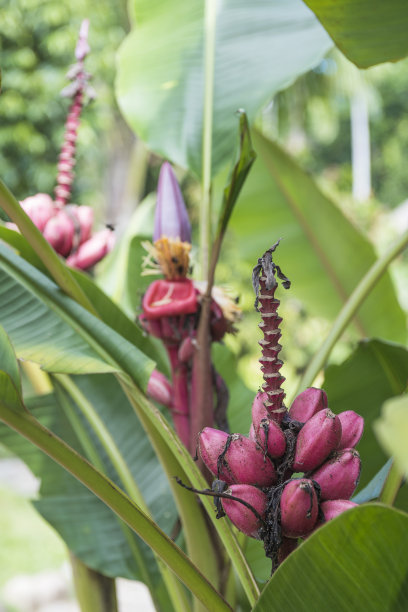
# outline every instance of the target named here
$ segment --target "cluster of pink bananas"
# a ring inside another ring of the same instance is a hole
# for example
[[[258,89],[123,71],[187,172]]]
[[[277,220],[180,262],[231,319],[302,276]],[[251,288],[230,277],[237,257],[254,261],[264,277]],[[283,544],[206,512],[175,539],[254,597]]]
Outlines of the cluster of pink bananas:
[[[86,19],[82,24],[76,51],[77,63],[72,67],[68,75],[72,82],[62,94],[74,98],[69,110],[65,128],[64,140],[58,162],[57,184],[55,190],[55,201],[48,194],[39,193],[20,202],[21,206],[57,253],[66,258],[67,265],[77,268],[84,269],[90,268],[103,258],[112,248],[114,241],[113,233],[110,229],[106,228],[92,235],[93,211],[91,207],[68,204],[71,193],[71,188],[74,176],[73,169],[75,162],[75,152],[79,119],[83,104],[83,98],[89,76],[84,70],[83,62],[89,50],[87,38],[89,24]],[[8,223],[9,228],[19,230],[15,224]]]
[[[162,341],[168,353],[171,369],[171,382],[157,370],[153,372],[148,387],[148,394],[171,409],[176,432],[187,447],[194,451],[196,435],[202,426],[192,432],[192,410],[196,404],[195,399],[195,369],[194,364],[197,353],[197,332],[202,300],[202,287],[187,277],[190,268],[189,255],[191,248],[191,229],[188,215],[179,185],[170,164],[166,161],[161,168],[158,185],[153,242],[144,244],[148,254],[145,263],[145,273],[161,274],[165,277],[151,283],[142,299],[142,312],[139,319],[145,330]],[[220,341],[225,333],[233,330],[233,324],[238,312],[236,305],[221,294],[211,299],[209,329],[210,341]],[[212,369],[212,385],[221,398],[225,386],[220,376]],[[220,400],[217,421],[218,425],[224,426]],[[208,402],[212,402],[212,391],[208,396]],[[213,415],[213,408],[209,412]]]
[[[221,504],[225,513],[240,530],[252,537],[271,540],[268,527],[272,526],[274,535],[280,530],[277,541],[271,542],[274,546],[287,552],[296,547],[297,539],[308,535],[325,520],[329,520],[355,505],[349,500],[357,485],[360,472],[360,457],[354,447],[360,439],[363,431],[363,418],[352,411],[346,411],[338,415],[333,414],[327,406],[326,394],[321,389],[309,388],[298,396],[280,424],[268,412],[266,407],[267,397],[265,392],[258,393],[252,406],[252,424],[248,437],[238,434],[229,435],[222,431],[206,427],[199,435],[199,450],[204,463],[216,478],[224,482],[228,488],[223,492],[246,502],[248,507],[235,499],[221,498]],[[303,471],[304,477],[291,476]]]
[[[280,386],[284,379],[279,372],[282,363],[278,358],[281,319],[277,315],[278,300],[273,296],[277,285],[275,274],[289,287],[289,282],[272,260],[271,255],[277,244],[259,260],[254,272],[254,284],[262,320],[261,327],[265,337],[260,342],[262,349],[261,361],[264,380],[263,390],[257,394],[252,407],[252,423],[248,437],[240,434],[230,434],[209,427],[203,428],[198,437],[198,446],[201,458],[216,479],[218,516],[227,515],[237,528],[249,536],[263,540],[267,557],[271,557],[275,566],[296,547],[299,538],[305,538],[323,522],[331,519],[355,505],[349,500],[357,485],[360,472],[360,459],[355,447],[362,435],[364,423],[362,417],[350,410],[336,415],[329,409],[325,392],[316,388],[309,388],[296,397],[289,411],[283,405],[284,393]]]
[[[88,269],[97,263],[112,249],[114,241],[113,232],[107,228],[91,235],[93,220],[93,209],[87,206],[67,205],[62,208],[56,204],[48,194],[39,193],[20,202],[22,207],[33,222],[57,253],[66,258],[66,263],[71,267],[82,269]],[[17,226],[11,223],[6,223],[9,228],[18,230]]]

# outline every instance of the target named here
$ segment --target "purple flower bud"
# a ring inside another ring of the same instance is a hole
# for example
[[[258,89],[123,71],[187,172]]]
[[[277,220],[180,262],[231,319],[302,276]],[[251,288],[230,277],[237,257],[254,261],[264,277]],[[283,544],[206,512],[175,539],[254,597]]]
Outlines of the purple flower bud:
[[[283,490],[280,502],[281,516],[281,526],[283,535],[290,538],[296,538],[304,536],[311,532],[314,527],[317,520],[318,512],[318,501],[315,489],[311,480],[307,479],[293,479],[286,484]]]
[[[315,414],[312,418],[308,420],[299,433],[297,438],[293,468],[294,471],[308,471],[317,468],[328,457],[331,452],[337,448],[341,437],[341,424],[339,418],[328,409],[324,409]]]
[[[259,538],[258,534],[261,524],[259,519],[251,509],[237,501],[221,498],[221,504],[226,514],[234,525],[241,531],[250,537]],[[255,487],[247,484],[232,484],[225,492],[229,494],[241,499],[251,505],[256,511],[262,519],[264,518],[267,504],[267,497],[262,491]]]
[[[252,412],[253,434],[249,437],[259,443],[262,448],[266,450],[271,457],[276,458],[280,457],[285,453],[286,447],[286,439],[283,432],[275,420],[271,419],[267,410],[264,404],[268,399],[266,392],[259,392],[256,396],[252,406]]]
[[[304,423],[310,419],[314,414],[328,407],[327,396],[324,390],[315,388],[308,388],[297,396],[294,400],[289,411],[289,415],[293,419]]]
[[[115,238],[113,232],[107,228],[96,233],[88,240],[79,246],[78,250],[67,258],[67,265],[73,267],[81,269],[88,269],[97,263],[110,252],[113,247]]]
[[[343,499],[337,499],[335,500],[331,500],[325,501],[320,504],[320,507],[324,515],[325,520],[329,521],[333,519],[337,516],[350,509],[359,505],[349,500]]]
[[[240,434],[229,435],[222,431],[207,427],[199,433],[199,450],[203,461],[211,472],[218,478],[229,484],[240,483],[263,487],[270,486],[276,482],[276,473],[273,464],[265,455],[261,447],[251,440]]]
[[[178,239],[184,242],[191,243],[191,228],[185,204],[176,178],[172,168],[168,162],[164,162],[161,168],[159,178],[158,185],[153,238],[154,242],[165,236],[168,238]]]
[[[170,382],[164,374],[155,369],[152,373],[148,382],[147,390],[147,394],[153,399],[163,405],[169,408],[172,407],[173,399],[173,390],[172,386]]]
[[[311,479],[318,483],[321,489],[320,500],[348,499],[353,493],[358,483],[361,469],[361,463],[359,453],[354,449],[345,449],[333,454],[323,465],[310,475]]]
[[[356,446],[362,437],[364,426],[364,418],[353,411],[345,411],[338,414],[342,427],[342,434],[338,448],[339,449],[352,448]]]

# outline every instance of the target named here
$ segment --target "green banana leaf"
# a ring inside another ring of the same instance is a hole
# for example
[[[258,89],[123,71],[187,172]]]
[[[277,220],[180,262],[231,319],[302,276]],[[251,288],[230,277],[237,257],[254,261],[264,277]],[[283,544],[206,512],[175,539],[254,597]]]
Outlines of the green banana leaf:
[[[337,46],[346,56],[360,68],[365,68],[379,63],[398,60],[408,55],[408,42],[406,34],[408,27],[408,6],[404,0],[354,0],[304,0],[306,5],[312,10],[330,35]]]
[[[338,206],[321,191],[311,177],[299,167],[297,163],[273,141],[255,132],[253,136],[254,147],[258,155],[244,187],[230,223],[230,230],[239,250],[238,256],[251,268],[256,264],[258,257],[278,239],[282,239],[275,259],[292,283],[290,290],[283,295],[285,299],[289,296],[303,301],[309,314],[334,319],[341,307],[364,274],[376,260],[374,248],[364,235],[351,223]],[[406,319],[397,299],[389,274],[385,274],[360,309],[354,322],[363,336],[380,336],[392,341],[403,342],[406,336]]]
[[[406,551],[408,544],[408,516],[403,512],[376,504],[371,504],[352,509],[321,527],[300,546],[278,569],[263,591],[252,612],[307,612],[329,610],[333,612],[348,612],[352,610],[363,610],[367,612],[402,612],[408,608],[408,558]]]
[[[134,379],[145,389],[154,364],[139,349],[65,295],[54,283],[35,268],[16,255],[6,246],[0,243],[0,322],[10,337],[19,358],[40,362],[44,369],[55,372],[79,374],[115,371],[119,365],[107,357],[103,360],[94,348],[98,338],[105,338],[114,351],[118,361],[125,359],[133,370]],[[74,320],[80,321],[81,325],[77,327]]]
[[[360,490],[373,478],[388,459],[388,454],[384,452],[378,441],[373,429],[373,425],[380,415],[382,406],[385,401],[401,394],[406,390],[408,375],[408,350],[403,346],[379,340],[361,341],[350,357],[340,365],[331,365],[326,369],[323,387],[327,392],[330,408],[336,413],[346,410],[353,410],[364,417],[365,427],[362,438],[357,448],[361,456],[362,466],[360,485]],[[404,509],[408,508],[408,491],[405,485],[401,490],[397,503]]]
[[[121,576],[131,579],[141,579],[141,574],[132,551],[135,546],[140,549],[141,556],[146,566],[152,568],[152,575],[158,583],[158,574],[151,552],[118,518],[112,511],[72,476],[24,438],[1,423],[0,428],[0,442],[23,460],[37,477],[41,479],[40,498],[34,502],[34,506],[62,537],[71,551],[90,567],[112,577]],[[155,519],[164,530],[170,531],[176,519],[175,509],[164,476],[148,441],[122,391],[112,375],[81,376],[76,379],[89,399],[97,404],[99,413],[111,426],[110,432],[121,449],[135,477],[143,488],[143,493]],[[41,423],[66,440],[71,446],[83,454],[84,450],[56,397],[50,394],[31,398],[26,401],[27,408]],[[121,486],[119,479],[102,450],[96,446],[106,470],[106,474]],[[81,421],[82,427],[92,436],[86,423]],[[116,416],[120,405],[120,419]]]
[[[205,3],[198,0],[170,0],[163,2],[148,0],[134,0],[130,5],[134,18],[134,27],[119,50],[116,92],[119,105],[129,124],[152,150],[191,170],[197,175],[201,176],[204,90],[204,57]],[[259,110],[278,91],[287,86],[298,76],[316,65],[333,44],[313,14],[300,0],[256,0],[250,3],[239,0],[226,0],[217,4],[215,42],[215,58],[212,141],[212,169],[214,174],[232,158],[236,140],[236,110],[244,108],[251,122]]]

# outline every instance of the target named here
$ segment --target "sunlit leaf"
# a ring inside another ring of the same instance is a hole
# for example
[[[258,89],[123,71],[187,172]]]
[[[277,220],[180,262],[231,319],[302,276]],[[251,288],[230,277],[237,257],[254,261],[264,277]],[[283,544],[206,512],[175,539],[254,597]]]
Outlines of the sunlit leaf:
[[[41,364],[43,368],[50,371],[82,374],[93,372],[106,372],[116,370],[125,359],[127,368],[142,387],[146,385],[154,364],[132,344],[68,297],[48,278],[12,252],[10,248],[0,244],[0,321],[9,335],[19,358],[30,359]],[[102,342],[111,349],[110,357],[100,343]]]
[[[134,0],[131,4],[136,25],[120,48],[118,60],[117,96],[121,109],[130,125],[151,149],[200,175],[202,142],[204,73],[204,3],[198,0],[170,0],[164,3],[150,0]],[[213,173],[231,159],[235,141],[235,111],[244,107],[251,122],[260,108],[279,90],[287,86],[300,74],[315,66],[332,45],[331,41],[311,11],[299,0],[257,0],[250,3],[240,0],[228,0],[217,4],[215,56],[213,135]]]

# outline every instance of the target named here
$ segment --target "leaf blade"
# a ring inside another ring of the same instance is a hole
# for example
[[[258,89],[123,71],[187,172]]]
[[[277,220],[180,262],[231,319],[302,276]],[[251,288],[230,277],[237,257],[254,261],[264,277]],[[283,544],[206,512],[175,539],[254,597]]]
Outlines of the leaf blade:
[[[369,612],[380,612],[384,610],[403,610],[408,600],[408,588],[406,577],[408,570],[408,559],[405,552],[408,541],[408,517],[405,513],[377,504],[370,504],[352,509],[318,529],[281,565],[263,591],[253,612],[276,612],[283,609],[288,612],[305,612],[328,609],[338,612],[345,612],[358,606]],[[292,588],[302,575],[301,587]]]
[[[397,61],[408,55],[408,44],[406,33],[408,26],[408,9],[404,0],[389,0],[385,3],[379,0],[303,0],[313,11],[339,48],[347,58],[361,68],[365,68],[388,61]]]
[[[130,125],[152,149],[201,176],[204,72],[203,3],[196,0],[186,3],[181,0],[172,0],[164,4],[145,0],[136,0],[133,4],[137,27],[130,33],[119,51],[118,64],[119,69],[116,86],[117,98],[122,111]],[[249,5],[243,0],[228,0],[218,5],[215,59],[212,169],[213,175],[230,159],[234,146],[235,123],[234,114],[238,108],[245,108],[252,122],[259,108],[277,91],[285,87],[301,73],[313,67],[331,46],[331,41],[312,13],[298,0],[274,1],[257,0]]]

